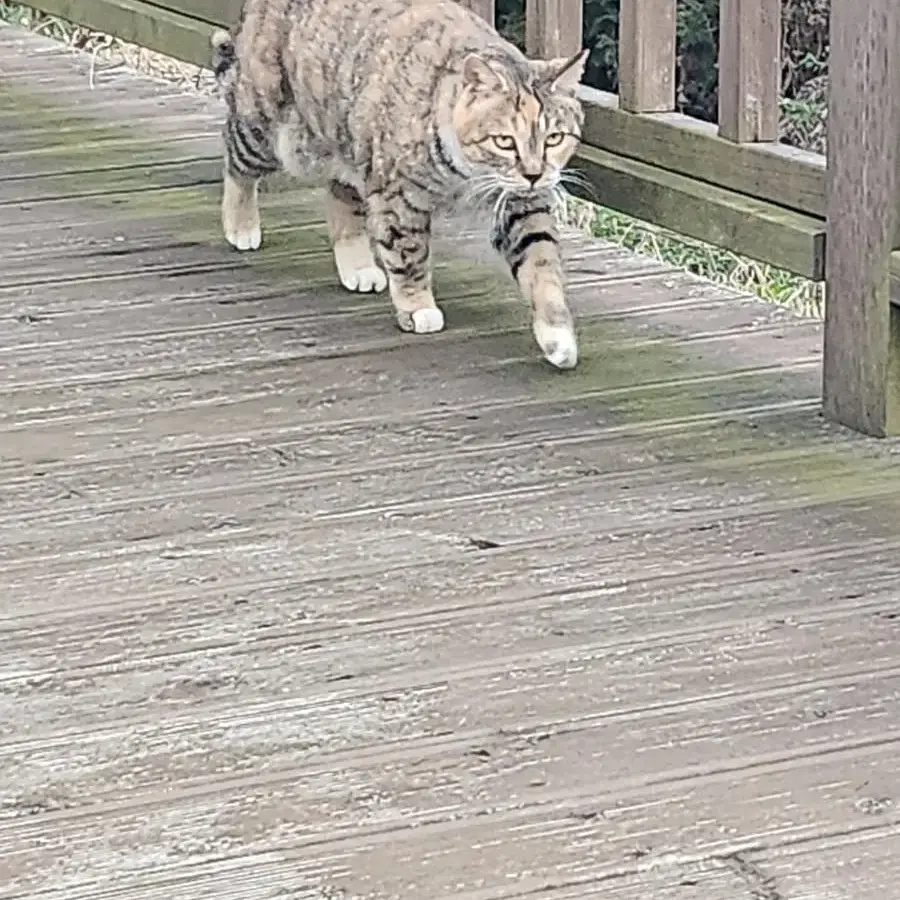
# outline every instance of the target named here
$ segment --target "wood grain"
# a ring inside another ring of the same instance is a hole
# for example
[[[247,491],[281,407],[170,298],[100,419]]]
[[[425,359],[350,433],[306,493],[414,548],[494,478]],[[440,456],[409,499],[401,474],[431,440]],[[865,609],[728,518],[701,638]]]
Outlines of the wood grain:
[[[890,255],[897,242],[900,201],[900,62],[895,50],[900,40],[900,9],[890,0],[867,0],[859,4],[838,0],[832,5],[832,41],[830,71],[828,167],[829,183],[824,380],[824,407],[829,418],[870,435],[881,436],[900,430],[900,327],[895,306],[891,304]]]
[[[463,0],[463,5],[475,12],[487,21],[493,25],[495,21],[496,12],[495,5],[495,0]]]
[[[218,27],[229,27],[239,21],[243,0],[146,0],[151,5],[166,10],[182,14],[189,17],[210,23]]]
[[[485,230],[468,219],[439,223],[435,285],[449,328],[428,340],[398,333],[382,296],[353,297],[338,288],[323,229],[320,192],[290,184],[263,194],[264,246],[257,255],[231,253],[219,235],[216,185],[194,177],[218,151],[209,101],[101,64],[91,87],[85,58],[43,38],[0,27],[0,61],[8,103],[0,135],[19,168],[0,181],[0,848],[2,900],[204,900],[384,898],[678,900],[778,900],[800,896],[885,900],[900,877],[900,664],[897,657],[900,483],[894,448],[821,423],[819,407],[821,325],[597,239],[566,233],[566,272],[584,350],[579,368],[563,377],[542,365],[515,289],[486,252]],[[173,123],[193,106],[191,163]],[[37,135],[44,145],[29,173],[21,147]],[[158,136],[141,97],[160,100]],[[65,129],[48,127],[55,93]],[[94,148],[97,169],[86,167],[83,146]],[[114,171],[114,191],[97,188]]]
[[[532,58],[547,59],[573,56],[583,47],[583,0],[525,0],[526,25],[525,32],[526,51]]]
[[[619,31],[619,96],[622,109],[632,113],[670,111],[675,108],[676,0],[622,0],[620,8]]]
[[[781,21],[782,9],[780,0],[720,0],[718,125],[720,136],[735,142],[775,142],[778,138],[779,114]]]

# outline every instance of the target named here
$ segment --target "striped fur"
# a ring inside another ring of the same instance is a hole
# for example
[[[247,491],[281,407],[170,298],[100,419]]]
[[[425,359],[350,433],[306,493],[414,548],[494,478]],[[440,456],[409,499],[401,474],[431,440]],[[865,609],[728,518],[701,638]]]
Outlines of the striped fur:
[[[443,329],[443,316],[432,293],[430,240],[433,215],[455,204],[490,204],[494,212],[493,245],[505,258],[533,312],[534,333],[547,359],[560,368],[574,367],[578,357],[573,321],[565,300],[557,233],[550,210],[564,168],[578,144],[584,114],[575,95],[586,57],[531,62],[480,18],[450,0],[245,0],[241,21],[229,32],[217,32],[213,39],[213,66],[227,100],[222,224],[228,241],[241,250],[256,249],[262,241],[256,190],[262,177],[281,169],[298,176],[320,175],[326,187],[326,211],[339,278],[348,290],[389,291],[401,329],[422,333]]]

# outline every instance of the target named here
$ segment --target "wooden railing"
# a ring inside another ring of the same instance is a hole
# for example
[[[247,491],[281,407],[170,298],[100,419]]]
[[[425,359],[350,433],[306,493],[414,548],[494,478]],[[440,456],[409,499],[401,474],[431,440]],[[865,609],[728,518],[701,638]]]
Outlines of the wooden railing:
[[[676,113],[676,0],[621,0],[619,47],[619,96],[583,87],[586,116],[584,142],[576,163],[593,186],[588,199],[669,229],[775,265],[826,284],[824,407],[829,417],[872,436],[900,432],[900,314],[891,302],[891,266],[900,277],[898,217],[900,202],[900,4],[895,0],[832,0],[828,160],[778,143],[781,0],[720,0],[719,99],[718,126]],[[29,0],[31,6],[187,61],[208,66],[210,31],[237,20],[242,0]],[[582,47],[582,0],[526,0],[526,50],[536,58],[574,54]],[[465,0],[469,6],[490,21],[495,17],[494,0]]]

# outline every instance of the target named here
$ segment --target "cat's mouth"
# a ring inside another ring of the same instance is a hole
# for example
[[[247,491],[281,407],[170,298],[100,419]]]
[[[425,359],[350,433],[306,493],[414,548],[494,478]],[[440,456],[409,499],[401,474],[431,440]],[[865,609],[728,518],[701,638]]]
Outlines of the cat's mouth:
[[[456,199],[464,200],[468,203],[493,209],[495,214],[511,201],[528,201],[540,196],[553,195],[557,181],[552,175],[545,175],[533,183],[521,177],[515,171],[501,174],[493,173],[480,183],[476,180],[463,187]]]
[[[557,183],[555,179],[548,177],[543,177],[535,182],[525,181],[521,181],[517,183],[515,187],[508,190],[508,193],[520,197],[532,197],[552,191]]]

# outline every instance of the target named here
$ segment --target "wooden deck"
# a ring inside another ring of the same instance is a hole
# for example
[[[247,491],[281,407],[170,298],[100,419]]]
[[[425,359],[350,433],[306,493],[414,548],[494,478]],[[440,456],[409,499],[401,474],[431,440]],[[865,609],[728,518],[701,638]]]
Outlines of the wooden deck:
[[[5,900],[168,900],[601,898],[605,900],[887,900],[900,880],[900,491],[896,444],[864,440],[825,424],[819,414],[821,326],[599,242],[572,241],[569,272],[582,332],[582,365],[571,374],[550,371],[530,341],[525,310],[502,273],[470,255],[468,236],[446,245],[437,279],[450,327],[426,339],[397,333],[385,299],[352,297],[337,291],[315,197],[302,190],[266,196],[266,249],[252,259],[226,249],[218,230],[218,101],[184,95],[121,70],[105,70],[40,38],[0,28],[0,899]]]

